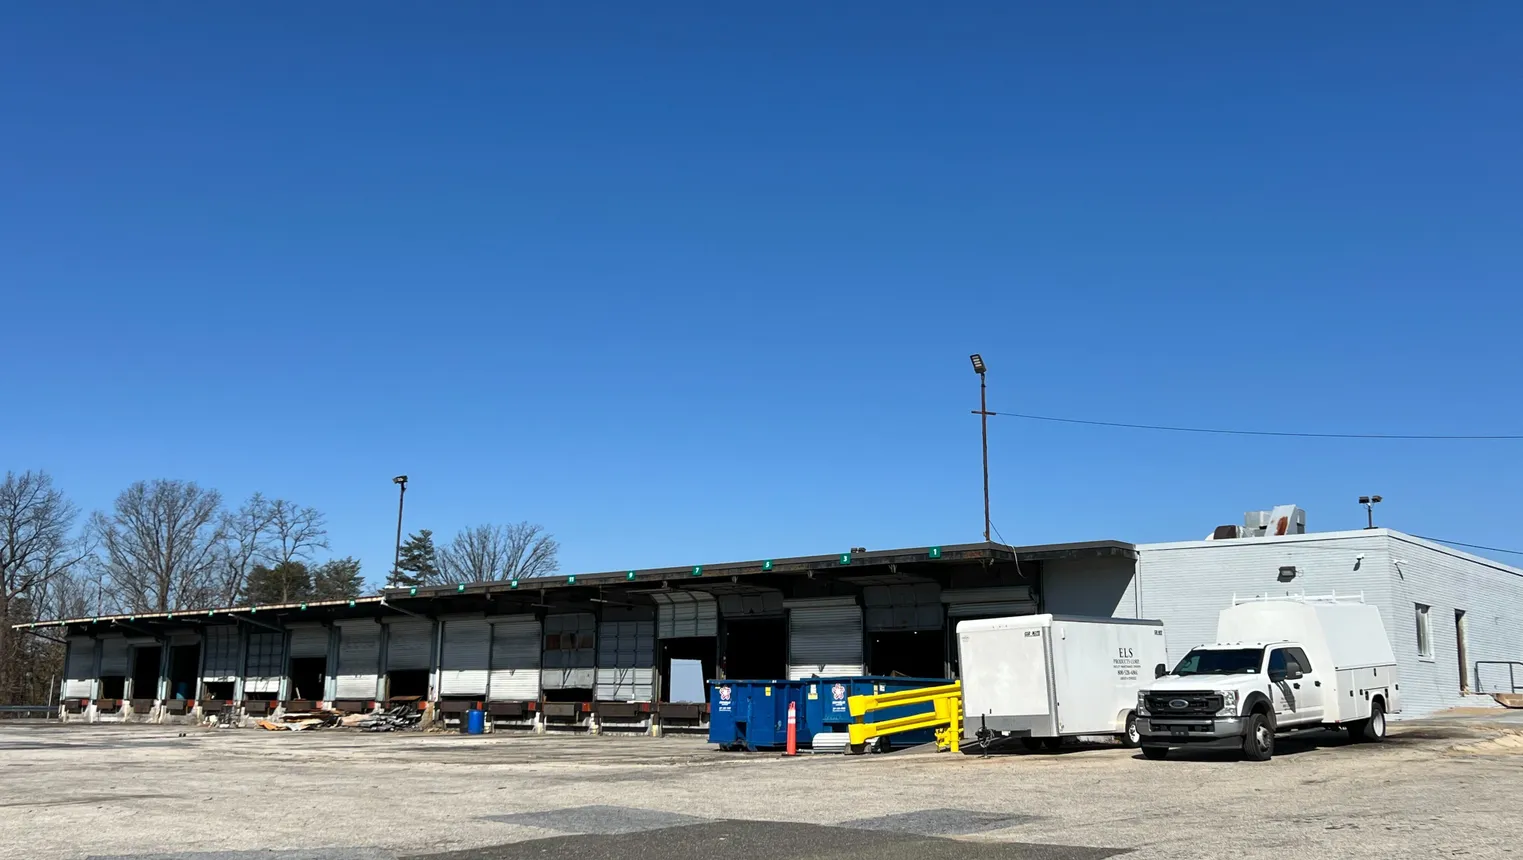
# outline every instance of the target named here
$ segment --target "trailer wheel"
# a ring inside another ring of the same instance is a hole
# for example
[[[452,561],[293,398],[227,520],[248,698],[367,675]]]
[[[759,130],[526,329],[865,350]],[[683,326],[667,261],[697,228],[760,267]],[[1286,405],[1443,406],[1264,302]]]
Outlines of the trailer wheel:
[[[1146,759],[1156,761],[1165,759],[1169,752],[1169,748],[1163,747],[1143,746],[1141,749],[1143,755]]]
[[[1046,751],[1056,753],[1062,748],[1062,737],[1049,737],[1041,739],[1042,748]]]
[[[1042,748],[1042,744],[1041,739],[1032,737],[1023,737],[1020,739],[1022,747],[1028,752],[1036,752]]]
[[[1135,713],[1129,713],[1126,720],[1124,733],[1122,737],[1123,743],[1126,748],[1136,748],[1140,746],[1141,740],[1140,732],[1137,726],[1137,718]]]
[[[1376,743],[1383,741],[1386,736],[1386,721],[1383,703],[1380,699],[1375,699],[1372,703],[1371,714],[1370,718],[1362,722],[1359,733],[1359,738],[1364,741]]]
[[[1271,760],[1274,750],[1274,733],[1265,714],[1261,712],[1255,712],[1250,718],[1244,735],[1242,748],[1244,757],[1248,760],[1261,762]]]

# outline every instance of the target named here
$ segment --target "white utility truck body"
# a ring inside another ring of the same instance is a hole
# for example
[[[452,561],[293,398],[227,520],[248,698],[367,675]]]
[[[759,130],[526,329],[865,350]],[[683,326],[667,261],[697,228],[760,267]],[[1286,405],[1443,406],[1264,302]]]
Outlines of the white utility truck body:
[[[1138,699],[1139,729],[1145,755],[1161,759],[1171,746],[1241,746],[1246,757],[1262,761],[1272,756],[1274,733],[1313,728],[1347,728],[1355,738],[1377,741],[1385,737],[1385,715],[1400,712],[1400,689],[1396,660],[1377,608],[1349,597],[1284,597],[1240,599],[1219,614],[1217,643],[1194,648],[1171,673],[1147,685]]]
[[[1026,740],[1031,747],[1042,741],[1054,748],[1063,736],[1109,734],[1128,736],[1136,742],[1134,710],[1138,691],[1166,661],[1164,630],[1161,621],[1043,615],[961,621],[957,628],[965,726],[970,731],[995,732]]]

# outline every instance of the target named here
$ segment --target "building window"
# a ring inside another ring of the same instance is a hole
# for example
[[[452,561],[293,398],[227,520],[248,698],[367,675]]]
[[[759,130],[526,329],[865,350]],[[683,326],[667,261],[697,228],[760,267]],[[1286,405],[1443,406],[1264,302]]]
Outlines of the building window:
[[[1430,606],[1422,604],[1416,604],[1416,626],[1418,653],[1420,657],[1429,658],[1433,657],[1433,650],[1430,617]]]

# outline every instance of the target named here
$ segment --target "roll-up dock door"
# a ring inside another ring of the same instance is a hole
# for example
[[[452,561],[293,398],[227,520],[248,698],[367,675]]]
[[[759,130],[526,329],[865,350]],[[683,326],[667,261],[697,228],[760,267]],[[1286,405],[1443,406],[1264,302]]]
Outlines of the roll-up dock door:
[[[295,659],[306,659],[321,658],[326,660],[329,655],[330,630],[318,623],[310,623],[300,625],[290,624],[290,658]]]
[[[920,583],[900,583],[884,585],[868,585],[863,588],[864,620],[866,630],[870,632],[893,631],[926,631],[942,629],[944,612],[940,597],[941,591],[939,585],[933,582]]]
[[[240,648],[241,642],[240,629],[233,626],[213,626],[206,629],[204,635],[201,680],[205,688],[200,695],[210,698],[231,698],[233,694],[233,685],[239,679],[241,656]]]
[[[95,683],[96,641],[86,636],[69,636],[67,640],[67,651],[62,698],[78,699],[93,698]]]
[[[387,637],[386,666],[388,673],[401,670],[413,671],[430,669],[433,643],[433,621],[426,619],[404,618],[404,619],[386,619]]]
[[[488,698],[493,701],[538,701],[541,693],[541,654],[546,644],[540,622],[534,615],[495,616],[490,620],[492,631]]]
[[[947,590],[941,592],[941,601],[946,604],[948,618],[956,620],[975,618],[994,618],[1034,614],[1038,611],[1036,603],[1032,598],[1030,587],[1022,585],[984,588]]]
[[[863,674],[863,622],[861,609],[853,596],[788,600],[784,602],[789,618],[789,645],[788,670],[790,679],[801,679],[813,676],[853,676]]]
[[[648,595],[657,603],[657,637],[663,639],[713,637],[717,635],[718,623],[718,604],[713,595],[699,591],[674,590],[654,591]]]
[[[544,622],[544,649],[542,673],[542,683],[545,690],[584,689],[591,690],[594,686],[596,654],[596,619],[590,612],[547,615]]]
[[[381,626],[371,619],[345,619],[337,622],[340,632],[335,698],[372,700],[376,699],[381,645]]]
[[[269,631],[251,631],[248,635],[244,685],[244,694],[273,694],[278,693],[283,672],[285,633]]]
[[[442,644],[440,659],[440,695],[444,697],[469,697],[483,700],[488,694],[492,632],[491,624],[482,616],[443,619]]]
[[[646,702],[654,700],[656,624],[653,613],[648,608],[632,607],[608,607],[598,628],[598,651],[595,692],[595,698],[600,701],[619,702]]]

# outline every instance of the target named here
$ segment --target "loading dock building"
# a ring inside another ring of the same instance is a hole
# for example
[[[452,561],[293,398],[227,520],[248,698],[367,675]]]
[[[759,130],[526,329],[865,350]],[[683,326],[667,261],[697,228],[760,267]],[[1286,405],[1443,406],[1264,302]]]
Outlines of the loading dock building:
[[[1370,529],[1139,545],[1109,541],[1017,547],[982,543],[405,589],[349,601],[64,620],[23,626],[64,632],[68,645],[62,709],[90,718],[157,719],[238,709],[253,714],[325,701],[352,711],[400,699],[425,699],[447,715],[484,701],[496,721],[527,725],[553,720],[651,726],[669,720],[701,721],[703,704],[671,702],[672,661],[698,660],[705,678],[762,679],[864,674],[957,677],[956,626],[958,620],[1037,613],[1148,618],[1164,621],[1171,661],[1214,637],[1217,613],[1238,597],[1283,594],[1357,594],[1379,607],[1401,667],[1405,717],[1420,716],[1460,704],[1468,694],[1523,692],[1523,571],[1400,532]]]
[[[670,702],[672,661],[698,660],[706,678],[771,678],[874,674],[956,676],[955,624],[959,619],[1039,612],[1115,611],[1136,566],[1136,549],[1118,540],[1021,547],[982,543],[390,590],[379,596],[337,602],[211,609],[69,620],[27,626],[64,628],[68,646],[62,708],[87,718],[155,719],[239,710],[254,714],[330,701],[349,711],[401,700],[426,700],[447,715],[481,701],[504,722],[599,719],[648,724],[663,718],[700,719],[701,702],[682,707]],[[1114,592],[1107,598],[1095,592],[1102,582]]]

